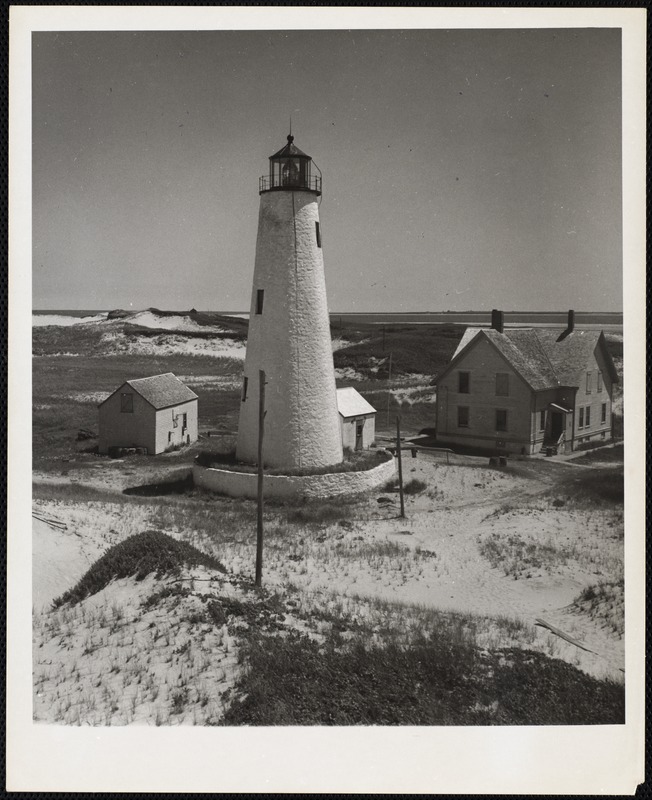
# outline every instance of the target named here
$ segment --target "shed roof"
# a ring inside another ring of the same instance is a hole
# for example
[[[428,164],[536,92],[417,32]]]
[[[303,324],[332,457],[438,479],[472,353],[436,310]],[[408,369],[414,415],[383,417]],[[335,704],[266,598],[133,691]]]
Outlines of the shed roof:
[[[339,414],[344,417],[349,417],[376,413],[376,409],[362,397],[353,386],[337,389],[337,402]]]
[[[126,381],[117,391],[128,385],[141,396],[157,410],[197,399],[197,395],[172,373],[165,373],[160,375]]]

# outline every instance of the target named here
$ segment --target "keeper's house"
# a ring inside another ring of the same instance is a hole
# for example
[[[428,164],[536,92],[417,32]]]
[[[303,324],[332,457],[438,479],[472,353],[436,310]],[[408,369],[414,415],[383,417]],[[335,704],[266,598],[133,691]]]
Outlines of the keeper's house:
[[[345,387],[336,390],[343,449],[357,450],[368,449],[375,442],[375,425],[376,409],[372,406],[352,387]]]
[[[171,372],[159,375],[126,381],[99,405],[99,452],[106,454],[113,448],[144,448],[148,454],[155,455],[177,446],[194,442],[198,437],[198,396]]]
[[[437,379],[437,440],[442,443],[465,446],[497,452],[528,454],[544,451],[567,453],[588,442],[608,440],[612,437],[612,408],[613,386],[618,377],[602,331],[575,331],[573,310],[569,312],[567,329],[560,333],[544,329],[504,329],[503,312],[493,311],[491,329],[467,328],[449,365]]]

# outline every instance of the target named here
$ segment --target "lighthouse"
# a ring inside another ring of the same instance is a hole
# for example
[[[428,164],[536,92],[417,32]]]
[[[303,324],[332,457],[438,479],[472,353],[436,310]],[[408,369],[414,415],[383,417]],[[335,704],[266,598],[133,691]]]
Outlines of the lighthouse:
[[[343,457],[325,283],[318,200],[321,195],[321,174],[309,157],[295,145],[293,136],[289,135],[285,146],[269,158],[269,171],[259,182],[260,206],[247,347],[241,396],[236,458],[244,463],[256,463],[258,459],[259,397],[259,371],[265,371],[265,409],[264,462],[266,466],[291,470],[327,466],[341,462]]]

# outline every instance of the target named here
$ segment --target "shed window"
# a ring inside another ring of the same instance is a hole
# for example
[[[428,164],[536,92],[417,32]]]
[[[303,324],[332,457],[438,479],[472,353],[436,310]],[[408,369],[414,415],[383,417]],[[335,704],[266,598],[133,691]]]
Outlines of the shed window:
[[[263,310],[264,294],[264,290],[258,288],[256,298],[256,309],[255,313],[258,315],[262,314]]]
[[[458,406],[457,411],[457,423],[458,427],[469,427],[469,407],[463,406]]]
[[[601,407],[601,423],[606,423],[607,413],[607,404],[603,403]]]
[[[121,413],[133,413],[133,394],[127,393],[121,393]]]
[[[545,430],[546,420],[546,413],[545,409],[540,411],[539,422],[539,431],[543,431]]]
[[[597,392],[601,392],[603,388],[603,381],[602,372],[598,372],[597,379]]]
[[[458,372],[458,393],[470,393],[470,372]]]
[[[244,377],[243,381],[242,394],[241,400],[244,402],[247,398],[248,382],[248,378]]]
[[[586,393],[591,393],[592,389],[592,374],[591,372],[587,372],[586,377]]]
[[[497,396],[509,396],[509,373],[496,373],[496,381],[495,392]]]
[[[319,221],[315,221],[316,239],[317,245],[320,249],[321,247],[321,238],[320,227],[320,223]]]
[[[503,409],[496,409],[496,431],[507,431],[507,410]]]

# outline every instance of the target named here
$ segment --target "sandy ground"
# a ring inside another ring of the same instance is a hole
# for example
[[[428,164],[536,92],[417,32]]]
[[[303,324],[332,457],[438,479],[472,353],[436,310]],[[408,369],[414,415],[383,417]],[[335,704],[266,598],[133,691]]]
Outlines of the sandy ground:
[[[586,645],[591,654],[536,626],[532,646],[574,664],[593,675],[619,677],[624,666],[624,640],[589,617],[569,606],[585,586],[621,577],[623,560],[622,515],[610,511],[556,507],[543,494],[549,487],[554,470],[572,473],[577,465],[548,462],[540,481],[487,468],[485,459],[469,459],[464,463],[446,465],[440,457],[422,453],[415,459],[404,455],[404,480],[423,480],[428,488],[420,494],[406,497],[406,519],[400,518],[397,493],[374,493],[356,512],[352,523],[343,528],[335,524],[315,534],[295,527],[270,533],[265,556],[265,582],[271,587],[295,586],[310,593],[377,598],[473,614],[514,618],[533,626],[540,617]],[[156,506],[154,497],[152,504],[43,502],[34,505],[38,514],[54,516],[68,526],[65,531],[34,527],[34,603],[40,605],[60,593],[82,575],[95,555],[126,536],[149,528]],[[164,532],[186,539],[217,556],[235,574],[250,576],[253,563],[253,530],[247,542],[218,544],[202,541],[199,532],[171,520]],[[165,470],[159,461],[150,474],[125,474],[123,465],[115,462],[84,479],[98,488],[119,491],[126,486],[160,479]],[[514,544],[512,555],[493,567],[481,548],[493,542]],[[35,480],[61,483],[70,480],[70,476],[35,476]],[[389,502],[377,503],[379,495]]]
[[[148,598],[166,588],[200,588],[200,593],[215,593],[221,596],[237,594],[237,590],[223,576],[197,568],[184,572],[183,580],[159,581],[152,575],[140,582],[130,579],[119,580],[77,605],[36,615],[34,629],[33,670],[35,687],[34,702],[34,721],[69,724],[114,725],[140,724],[157,725],[191,724],[198,725],[217,723],[223,714],[228,694],[239,673],[236,641],[225,626],[195,621],[204,615],[201,598],[172,595],[148,604]]]

